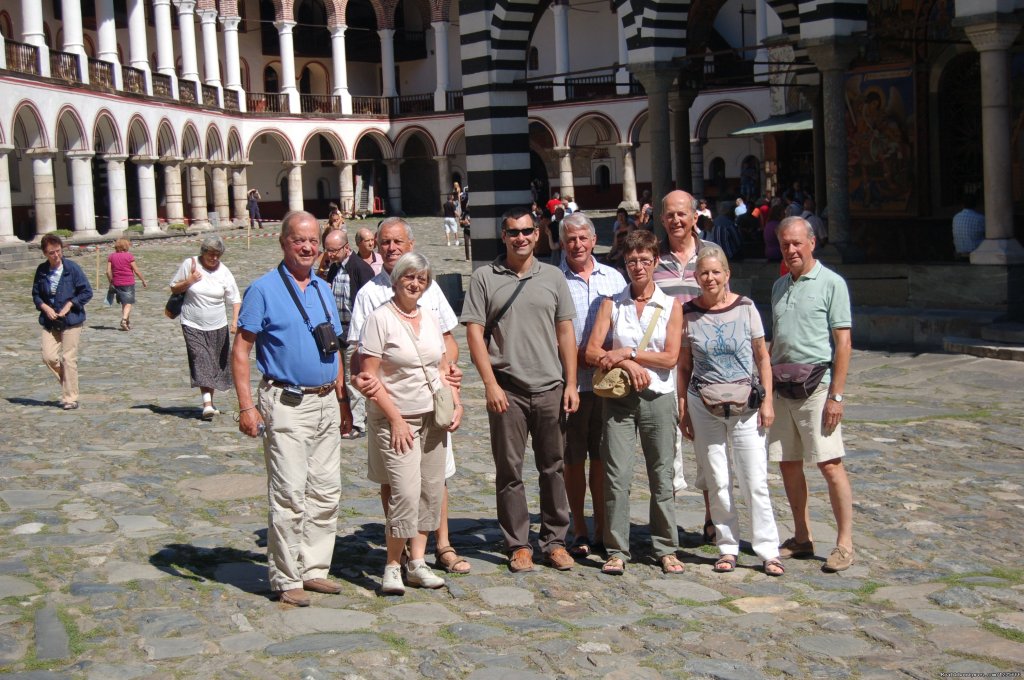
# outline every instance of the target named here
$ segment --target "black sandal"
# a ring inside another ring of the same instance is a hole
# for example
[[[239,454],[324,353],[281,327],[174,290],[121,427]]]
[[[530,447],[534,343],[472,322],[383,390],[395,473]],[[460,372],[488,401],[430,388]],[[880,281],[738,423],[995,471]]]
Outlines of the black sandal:
[[[711,544],[715,542],[717,537],[713,521],[709,519],[703,524],[702,536],[704,544]]]

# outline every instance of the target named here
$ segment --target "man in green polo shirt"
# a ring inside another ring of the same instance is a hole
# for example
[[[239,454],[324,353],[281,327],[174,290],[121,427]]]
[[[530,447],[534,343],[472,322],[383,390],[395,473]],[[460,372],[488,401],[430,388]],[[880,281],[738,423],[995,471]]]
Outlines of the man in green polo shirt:
[[[815,236],[812,225],[800,217],[789,217],[782,221],[777,232],[784,260],[790,272],[775,282],[772,292],[773,338],[771,353],[772,365],[791,364],[830,365],[816,389],[805,399],[784,398],[776,389],[775,406],[776,416],[768,437],[770,460],[779,462],[785,488],[794,518],[794,535],[780,546],[780,557],[812,557],[815,553],[809,525],[808,490],[803,468],[805,461],[816,463],[826,482],[837,527],[837,543],[821,569],[828,572],[842,571],[850,567],[854,559],[852,535],[852,490],[842,459],[845,454],[842,439],[843,394],[851,355],[851,311],[848,287],[843,279],[814,259]]]

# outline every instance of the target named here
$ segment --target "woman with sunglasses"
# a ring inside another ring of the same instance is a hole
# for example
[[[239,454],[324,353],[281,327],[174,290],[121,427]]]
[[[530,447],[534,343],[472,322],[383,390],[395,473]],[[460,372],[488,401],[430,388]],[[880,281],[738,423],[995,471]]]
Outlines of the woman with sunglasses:
[[[674,509],[673,470],[677,416],[675,368],[680,348],[682,324],[682,306],[654,284],[653,273],[658,260],[659,246],[657,237],[648,230],[637,230],[627,235],[622,249],[630,284],[618,297],[606,299],[601,306],[586,348],[586,363],[607,370],[617,367],[624,369],[630,378],[631,390],[625,397],[604,399],[604,424],[601,456],[605,466],[605,495],[606,517],[604,540],[608,558],[601,570],[606,574],[621,575],[631,557],[629,547],[630,520],[629,495],[633,474],[637,434],[645,460],[650,487],[650,529],[655,557],[665,574],[681,574],[685,568],[676,555],[678,540]],[[605,350],[604,340],[611,331],[612,349]]]

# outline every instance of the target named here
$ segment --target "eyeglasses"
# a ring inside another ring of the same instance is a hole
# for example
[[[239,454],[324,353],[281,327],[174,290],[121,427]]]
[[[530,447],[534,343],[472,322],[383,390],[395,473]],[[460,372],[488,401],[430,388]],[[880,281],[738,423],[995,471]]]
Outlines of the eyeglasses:
[[[326,251],[328,254],[332,254],[340,252],[346,249],[348,247],[346,246],[340,246],[342,247],[332,248],[326,248]]]
[[[508,236],[513,238],[518,237],[521,235],[526,236],[530,236],[536,231],[536,227],[528,227],[530,228],[514,229],[505,229],[504,232]]]
[[[631,268],[642,267],[649,267],[654,264],[654,260],[650,258],[632,258],[625,261],[626,266]]]

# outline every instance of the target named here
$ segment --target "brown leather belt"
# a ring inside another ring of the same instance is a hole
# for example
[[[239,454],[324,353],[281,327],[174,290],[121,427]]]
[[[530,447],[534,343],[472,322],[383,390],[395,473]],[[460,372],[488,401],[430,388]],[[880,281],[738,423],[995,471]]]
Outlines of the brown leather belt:
[[[264,378],[264,381],[271,386],[279,388],[291,388],[300,390],[304,394],[314,394],[320,397],[326,396],[335,390],[336,386],[336,380],[320,386],[312,387],[298,386],[271,379]]]

